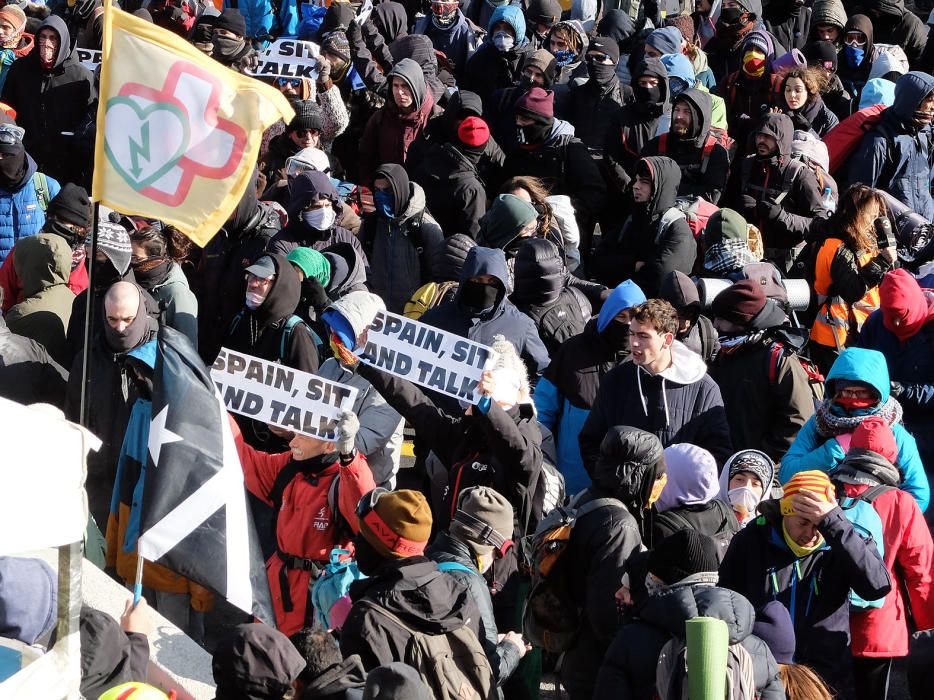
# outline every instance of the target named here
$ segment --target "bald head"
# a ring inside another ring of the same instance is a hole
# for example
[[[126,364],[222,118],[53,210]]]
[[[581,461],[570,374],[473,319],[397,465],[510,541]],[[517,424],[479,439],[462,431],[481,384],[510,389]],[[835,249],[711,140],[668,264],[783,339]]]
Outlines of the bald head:
[[[108,324],[116,331],[122,333],[134,321],[142,306],[142,299],[139,289],[133,284],[122,280],[113,284],[108,290],[104,299],[105,316]]]

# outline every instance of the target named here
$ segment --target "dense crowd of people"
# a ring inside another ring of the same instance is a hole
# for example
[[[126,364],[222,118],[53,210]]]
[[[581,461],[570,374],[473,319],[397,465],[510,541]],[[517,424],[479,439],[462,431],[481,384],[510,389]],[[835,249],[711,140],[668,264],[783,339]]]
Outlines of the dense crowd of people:
[[[903,0],[743,0],[598,3],[587,0],[385,0],[314,5],[256,0],[215,7],[197,0],[120,0],[123,9],[179,35],[229,70],[254,75],[269,42],[284,36],[315,42],[314,78],[262,77],[290,100],[296,116],[267,130],[247,192],[203,249],[164,222],[102,209],[95,221],[90,200],[100,76],[79,60],[79,50],[102,48],[101,0],[49,4],[8,2],[0,12],[0,396],[23,403],[51,403],[102,439],[88,459],[89,542],[99,541],[97,563],[122,584],[133,586],[159,327],[173,328],[210,368],[222,347],[314,374],[357,389],[330,442],[231,413],[230,421],[266,566],[276,625],[247,621],[210,643],[218,698],[536,699],[543,672],[555,673],[571,700],[686,698],[688,629],[696,617],[723,623],[730,698],[888,698],[893,662],[906,656],[911,697],[929,697],[934,613],[929,475],[934,469],[934,32]],[[93,699],[146,682],[148,605],[204,644],[216,593],[156,563],[143,566],[144,601],[117,621],[88,607],[81,614],[83,697]],[[367,328],[386,310],[493,349],[472,401],[455,400],[366,362]],[[34,559],[0,558],[0,634],[43,648],[54,644],[55,578]]]

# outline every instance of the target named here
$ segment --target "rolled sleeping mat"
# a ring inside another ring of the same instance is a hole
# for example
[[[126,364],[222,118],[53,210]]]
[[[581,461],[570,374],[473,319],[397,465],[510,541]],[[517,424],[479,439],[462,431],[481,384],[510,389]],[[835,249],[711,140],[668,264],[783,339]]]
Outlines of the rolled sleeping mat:
[[[792,279],[786,278],[781,281],[786,292],[788,306],[791,311],[803,311],[809,307],[811,290],[807,281],[803,279]],[[717,295],[732,285],[732,281],[727,279],[709,278],[701,278],[696,281],[702,309],[707,311]]]
[[[727,624],[723,620],[707,617],[696,617],[685,621],[686,636],[689,700],[722,700],[726,693],[729,639]]]

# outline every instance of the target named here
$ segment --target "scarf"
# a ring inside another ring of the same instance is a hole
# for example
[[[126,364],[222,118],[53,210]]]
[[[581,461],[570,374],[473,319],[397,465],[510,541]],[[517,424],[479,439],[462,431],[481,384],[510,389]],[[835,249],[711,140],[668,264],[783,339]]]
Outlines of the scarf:
[[[740,239],[725,239],[708,247],[704,255],[704,268],[718,274],[741,269],[747,264],[758,262],[748,245],[747,241]]]
[[[789,535],[786,528],[784,518],[782,524],[782,532],[784,540],[787,545],[792,552],[798,559],[803,558],[811,554],[826,544],[823,537],[819,532],[817,543],[809,547],[802,546],[795,542]]]
[[[825,399],[818,408],[815,415],[819,435],[828,438],[847,433],[851,433],[859,426],[866,416],[862,415],[851,415],[841,416],[833,412],[833,399]],[[895,398],[890,396],[882,407],[874,411],[871,415],[877,415],[883,418],[890,427],[902,422],[903,412],[901,405]]]

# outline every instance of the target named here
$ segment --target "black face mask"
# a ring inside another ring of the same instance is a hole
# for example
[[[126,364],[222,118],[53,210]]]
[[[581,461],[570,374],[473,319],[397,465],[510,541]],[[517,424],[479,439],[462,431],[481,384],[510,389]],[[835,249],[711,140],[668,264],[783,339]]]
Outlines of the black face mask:
[[[619,321],[614,319],[601,333],[602,337],[606,339],[607,344],[617,353],[630,354],[630,324],[625,322]]]
[[[8,190],[19,189],[25,176],[27,169],[27,163],[25,151],[23,150],[18,153],[6,155],[4,159],[0,160],[0,185]]]
[[[150,290],[155,286],[164,282],[170,271],[171,261],[163,258],[157,258],[145,262],[133,267],[134,276],[138,284],[145,289]]]
[[[212,41],[214,48],[213,53],[216,57],[224,59],[231,60],[238,56],[243,50],[245,46],[245,42],[244,38],[238,39],[224,36],[214,35]]]
[[[552,128],[552,124],[544,124],[536,122],[523,126],[517,126],[517,140],[520,145],[532,145],[544,143],[550,133]]]
[[[719,19],[717,23],[717,27],[718,31],[722,29],[728,32],[732,31],[736,31],[742,28],[746,24],[740,19],[745,12],[742,8],[731,7],[733,8],[726,8],[721,10]]]
[[[106,310],[103,325],[106,343],[112,351],[118,354],[124,354],[141,345],[149,329],[149,320],[143,300],[140,298],[137,314],[133,321],[121,332],[117,331],[106,320]]]
[[[55,220],[47,219],[43,227],[43,231],[56,234],[65,239],[73,250],[84,243],[85,237],[78,234],[64,224]]]
[[[106,291],[112,284],[123,279],[109,258],[103,261],[94,261],[93,274],[93,283],[95,291],[102,293]]]
[[[637,103],[641,103],[645,105],[655,105],[661,100],[661,90],[660,86],[648,87],[637,84],[632,89]]]
[[[499,290],[495,285],[469,280],[461,285],[459,304],[463,310],[472,316],[480,316],[490,312],[493,308],[499,295]]]
[[[590,78],[600,85],[605,85],[611,82],[616,74],[616,66],[599,63],[588,63],[587,67]]]

